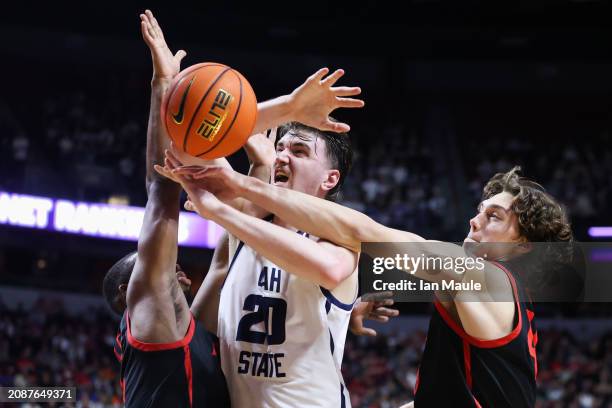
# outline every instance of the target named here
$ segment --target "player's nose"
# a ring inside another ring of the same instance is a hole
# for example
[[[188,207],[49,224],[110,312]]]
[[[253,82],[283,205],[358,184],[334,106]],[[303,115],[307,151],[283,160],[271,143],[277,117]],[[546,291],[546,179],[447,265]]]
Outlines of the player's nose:
[[[283,151],[277,152],[277,153],[275,161],[275,165],[279,165],[288,164],[289,160],[289,156],[284,149]]]
[[[470,219],[469,223],[470,225],[470,231],[473,232],[478,231],[481,227],[481,223],[479,218],[479,214]]]

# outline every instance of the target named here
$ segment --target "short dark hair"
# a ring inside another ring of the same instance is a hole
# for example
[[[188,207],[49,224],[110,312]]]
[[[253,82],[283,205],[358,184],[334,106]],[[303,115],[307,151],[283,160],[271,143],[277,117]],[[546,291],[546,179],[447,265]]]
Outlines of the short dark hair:
[[[333,169],[337,169],[340,173],[340,177],[338,182],[327,194],[325,198],[331,201],[337,201],[339,192],[352,165],[353,153],[349,137],[347,133],[340,133],[328,131],[324,131],[308,126],[298,122],[291,122],[278,127],[276,143],[288,132],[295,133],[298,137],[303,133],[308,133],[322,139],[326,145],[327,156]],[[330,118],[332,121],[337,122],[337,120]]]
[[[122,258],[111,267],[106,274],[103,281],[103,295],[109,307],[117,314],[121,315],[123,312],[119,306],[118,300],[119,292],[119,285],[128,283],[136,261],[136,256],[137,252],[133,251]]]

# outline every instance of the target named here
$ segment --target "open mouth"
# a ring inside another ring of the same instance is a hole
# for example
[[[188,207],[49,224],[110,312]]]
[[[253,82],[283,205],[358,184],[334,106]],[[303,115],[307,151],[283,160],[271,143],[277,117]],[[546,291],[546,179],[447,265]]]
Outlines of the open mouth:
[[[287,182],[289,178],[288,175],[281,171],[276,171],[275,174],[274,178],[274,182]]]

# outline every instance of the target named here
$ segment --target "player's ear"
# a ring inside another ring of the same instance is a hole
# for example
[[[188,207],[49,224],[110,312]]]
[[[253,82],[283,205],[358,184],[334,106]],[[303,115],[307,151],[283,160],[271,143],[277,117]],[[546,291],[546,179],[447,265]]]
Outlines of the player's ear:
[[[327,177],[323,180],[322,187],[325,191],[329,191],[335,187],[338,183],[340,179],[340,174],[339,170],[334,169],[332,170],[328,170],[326,174]]]
[[[122,295],[125,295],[127,291],[127,285],[128,284],[124,283],[118,286],[119,293]]]

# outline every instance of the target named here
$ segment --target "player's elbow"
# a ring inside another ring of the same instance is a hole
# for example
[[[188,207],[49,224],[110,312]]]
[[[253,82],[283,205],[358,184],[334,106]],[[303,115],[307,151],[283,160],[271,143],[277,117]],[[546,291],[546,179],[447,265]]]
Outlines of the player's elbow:
[[[326,289],[331,290],[335,289],[341,283],[346,279],[347,275],[344,270],[343,264],[339,260],[333,259],[328,259],[320,268],[320,285]]]
[[[380,225],[375,221],[371,218],[363,214],[362,213],[358,220],[354,223],[352,231],[352,236],[353,238],[359,246],[364,242],[379,242],[377,230]]]

